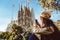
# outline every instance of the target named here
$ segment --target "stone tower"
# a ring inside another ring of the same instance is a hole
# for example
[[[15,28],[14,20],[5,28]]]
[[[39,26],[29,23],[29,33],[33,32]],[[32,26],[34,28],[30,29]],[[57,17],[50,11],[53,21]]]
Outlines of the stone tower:
[[[33,10],[28,7],[24,6],[24,10],[22,7],[22,5],[20,9],[22,9],[18,11],[18,25],[23,27],[23,28],[27,29],[32,26],[33,26],[33,20],[34,22],[33,17],[35,15],[31,15],[33,14]]]
[[[18,14],[18,25],[20,25],[20,27],[23,23],[23,12],[24,14],[22,7],[22,5],[20,9],[19,7]]]

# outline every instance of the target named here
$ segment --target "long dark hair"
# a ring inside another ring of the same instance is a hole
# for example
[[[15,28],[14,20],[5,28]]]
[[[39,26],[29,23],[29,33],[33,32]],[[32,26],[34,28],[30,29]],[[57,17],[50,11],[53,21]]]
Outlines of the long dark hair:
[[[35,24],[37,27],[37,24],[40,28],[41,26],[37,20],[36,18],[35,20]]]
[[[53,27],[55,32],[58,32],[59,31],[57,27],[51,19],[43,18],[43,23],[44,21],[45,26],[50,26],[51,25]]]

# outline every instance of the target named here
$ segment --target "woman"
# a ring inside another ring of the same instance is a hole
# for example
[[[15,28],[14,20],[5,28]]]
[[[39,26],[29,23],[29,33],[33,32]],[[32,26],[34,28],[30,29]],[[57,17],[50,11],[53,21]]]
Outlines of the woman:
[[[52,20],[50,20],[51,14],[50,12],[44,12],[40,16],[42,22],[42,28],[45,28],[46,27],[48,29],[46,30],[47,32],[46,32],[47,34],[41,33],[41,40],[60,40],[60,38],[59,38],[60,34],[59,34],[59,31],[58,28],[55,25]],[[51,33],[48,33],[48,32],[51,32]],[[47,35],[47,34],[49,34]]]
[[[35,23],[35,27],[33,27],[32,32],[34,32],[30,35],[29,36],[28,40],[40,40],[40,34],[46,30],[46,28],[41,28],[41,26],[38,22],[36,18]]]

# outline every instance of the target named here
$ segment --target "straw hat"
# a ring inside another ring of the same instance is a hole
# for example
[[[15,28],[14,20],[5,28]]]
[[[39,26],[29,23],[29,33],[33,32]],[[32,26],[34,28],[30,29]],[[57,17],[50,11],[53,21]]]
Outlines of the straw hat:
[[[49,18],[51,17],[51,12],[48,12],[44,11],[44,13],[43,11],[41,15],[40,13],[40,17]]]

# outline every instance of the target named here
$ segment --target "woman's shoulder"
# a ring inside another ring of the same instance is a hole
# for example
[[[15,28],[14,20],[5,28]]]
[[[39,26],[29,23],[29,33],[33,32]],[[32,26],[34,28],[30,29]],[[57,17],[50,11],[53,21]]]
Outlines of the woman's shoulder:
[[[53,24],[53,21],[50,19],[46,19],[46,23],[49,24]]]

